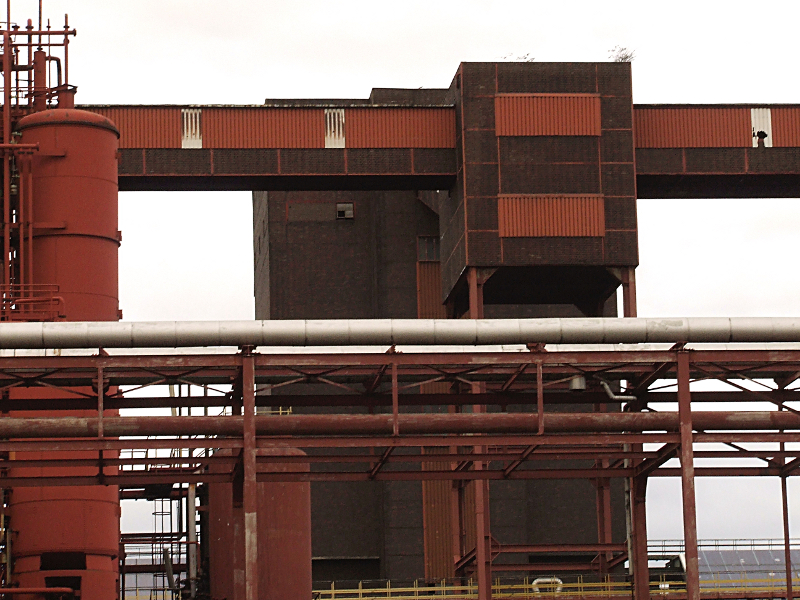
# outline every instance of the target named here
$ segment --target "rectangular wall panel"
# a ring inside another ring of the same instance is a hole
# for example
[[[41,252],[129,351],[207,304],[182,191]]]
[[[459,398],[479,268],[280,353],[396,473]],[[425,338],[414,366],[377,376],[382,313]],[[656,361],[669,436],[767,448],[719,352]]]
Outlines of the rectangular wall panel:
[[[587,94],[509,94],[495,96],[495,112],[496,132],[498,136],[597,136],[601,135],[600,96]]]
[[[772,122],[773,147],[800,147],[800,107],[779,107],[781,108],[771,108]]]
[[[325,148],[325,127],[324,108],[261,108],[257,107],[247,108],[224,107],[203,109],[203,146],[207,148]]]
[[[120,131],[120,148],[181,148],[182,127],[180,107],[127,107],[123,106],[107,107],[98,107],[86,106],[81,108],[104,116],[112,120]]]
[[[634,124],[635,148],[646,148],[751,147],[752,142],[751,110],[745,107],[727,108],[718,107],[700,108],[684,108],[634,107]]]
[[[425,578],[429,580],[438,580],[454,577],[452,518],[452,505],[453,483],[447,480],[430,480],[422,482],[424,550],[425,554]],[[450,467],[449,463],[435,462],[422,462],[422,471],[441,471]],[[423,384],[421,393],[447,393],[448,384],[444,384],[445,389],[422,389],[426,386],[437,386],[442,384]],[[442,454],[447,452],[446,448],[424,448],[424,454]]]
[[[441,285],[441,269],[439,261],[419,261],[417,264],[417,296],[418,318],[423,319],[442,319],[447,317],[445,309],[441,299],[442,292]]]
[[[347,148],[455,148],[455,110],[450,108],[385,108],[350,108],[345,110],[345,135]]]
[[[500,237],[573,237],[578,236],[599,237],[605,235],[604,200],[602,195],[500,195],[498,199],[498,221]]]

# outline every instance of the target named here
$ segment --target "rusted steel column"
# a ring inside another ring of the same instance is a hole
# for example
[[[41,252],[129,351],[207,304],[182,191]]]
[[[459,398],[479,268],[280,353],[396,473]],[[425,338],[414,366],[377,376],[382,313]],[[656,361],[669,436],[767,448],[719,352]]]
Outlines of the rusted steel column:
[[[648,600],[650,597],[647,540],[646,497],[647,477],[639,476],[630,479],[631,526],[633,535],[629,547],[632,554],[630,558],[633,568],[634,600]]]
[[[473,482],[475,489],[475,534],[476,552],[475,556],[478,591],[478,600],[488,600],[492,599],[491,552],[491,543],[489,497],[490,495],[489,480],[479,479]],[[485,384],[474,384],[472,386],[472,394],[479,394],[485,390]],[[475,454],[484,454],[488,451],[486,446],[475,446],[474,450]],[[473,413],[484,413],[486,409],[484,405],[473,405]],[[475,471],[483,470],[486,466],[483,461],[475,461],[474,466]]]
[[[544,407],[543,375],[543,366],[541,361],[536,362],[537,378],[537,407],[538,429],[538,434],[543,435],[545,430]]]
[[[477,268],[472,267],[468,269],[467,278],[469,297],[469,304],[470,318],[475,319],[484,319],[483,290],[483,282]]]
[[[397,363],[393,362],[391,365],[392,400],[392,416],[393,436],[399,436],[399,399],[398,376]]]
[[[255,401],[254,358],[250,355],[244,355],[242,363],[243,385],[242,390],[244,415],[243,424],[243,497],[244,527],[245,590],[245,600],[258,600],[257,514],[258,502],[258,492],[256,478],[256,446]]]
[[[781,479],[782,505],[783,519],[784,549],[786,577],[786,600],[793,600],[793,583],[792,579],[793,571],[790,545],[789,512],[787,482],[787,476],[783,475]]]
[[[612,516],[610,486],[610,478],[599,478],[595,480],[596,492],[596,507],[597,541],[601,544],[608,544],[612,543]],[[599,554],[599,569],[601,574],[607,573],[607,564],[611,557],[611,552],[603,552]],[[595,460],[595,466],[599,468],[608,468],[609,462],[607,459]],[[596,412],[606,412],[607,408],[605,404],[594,407]],[[543,424],[543,414],[540,413],[540,425]],[[538,363],[536,367],[541,367]]]
[[[475,556],[478,591],[478,600],[490,600],[492,596],[491,555],[491,543],[489,501],[490,491],[488,480],[476,480],[473,484],[475,488],[475,500],[476,552]],[[467,275],[468,281],[470,319],[484,319],[483,284],[483,279],[477,268],[470,268]],[[484,383],[473,383],[471,391],[475,395],[485,393],[486,388]],[[474,404],[472,413],[486,413],[486,407],[480,404]],[[475,446],[474,451],[479,454],[484,454],[488,449],[484,446]],[[483,462],[477,460],[474,464],[474,470],[482,470],[485,466]]]
[[[476,547],[476,570],[478,589],[478,600],[490,600],[492,596],[491,555],[491,537],[489,527],[489,486],[487,480],[477,480],[474,482],[475,488]],[[483,468],[482,464],[476,464],[476,469]]]
[[[697,540],[695,485],[693,457],[693,434],[691,408],[690,379],[690,362],[689,353],[685,351],[678,351],[677,356],[678,401],[679,407],[680,437],[681,441],[680,450],[683,514],[686,572],[687,600],[699,600],[700,595],[699,582],[699,570]]]
[[[451,539],[453,558],[453,565],[456,565],[464,554],[463,541],[463,521],[462,517],[463,509],[463,483],[457,479],[452,482],[450,501]],[[455,414],[461,410],[460,406],[451,405],[448,408],[448,414]],[[452,446],[448,449],[453,456],[458,452],[458,446]],[[450,469],[455,470],[459,463],[456,461],[450,464]]]
[[[610,532],[610,504],[609,479],[605,478],[599,478],[595,481],[596,491],[596,511],[597,533],[597,540],[599,544],[611,543]],[[599,572],[604,575],[607,571],[607,565],[610,553],[606,552],[599,553]],[[596,461],[596,466],[604,467],[608,465],[608,460]]]
[[[194,599],[197,595],[197,558],[198,553],[197,538],[197,519],[196,496],[196,484],[190,483],[188,487],[187,500],[187,546],[188,570],[190,590],[190,597]],[[121,599],[124,600],[124,594]]]
[[[98,432],[98,437],[102,438],[104,435],[103,425],[104,411],[104,387],[105,381],[103,373],[103,366],[98,367],[97,386],[97,396],[98,418],[98,424],[97,428]]]
[[[453,558],[453,565],[459,564],[458,563],[465,552],[464,546],[463,507],[464,482],[455,479],[452,483],[450,501],[451,539]],[[453,414],[460,412],[461,406],[448,406],[448,413]],[[451,446],[449,449],[452,455],[458,454],[458,446]],[[451,469],[455,470],[459,465],[458,461],[451,463]]]
[[[634,267],[622,268],[622,281],[623,303],[623,317],[637,317],[636,286],[635,271]]]
[[[7,148],[3,148],[3,248],[5,252],[3,262],[3,284],[11,285],[10,259],[11,247],[11,218],[10,185],[12,152]],[[4,83],[3,130],[3,145],[9,144],[11,140],[11,62],[13,52],[10,35],[7,31],[3,36],[3,53],[2,60]]]

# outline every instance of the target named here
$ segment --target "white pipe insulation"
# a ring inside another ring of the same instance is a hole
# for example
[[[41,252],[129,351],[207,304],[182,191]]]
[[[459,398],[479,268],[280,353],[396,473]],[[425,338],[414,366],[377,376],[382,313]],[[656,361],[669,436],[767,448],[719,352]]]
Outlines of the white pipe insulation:
[[[96,322],[0,323],[0,349],[135,348],[225,346],[341,346],[438,345],[504,345],[534,343],[563,344],[620,344],[692,342],[696,343],[777,342],[800,342],[800,318],[549,318],[545,319],[489,319],[301,320],[148,322]]]

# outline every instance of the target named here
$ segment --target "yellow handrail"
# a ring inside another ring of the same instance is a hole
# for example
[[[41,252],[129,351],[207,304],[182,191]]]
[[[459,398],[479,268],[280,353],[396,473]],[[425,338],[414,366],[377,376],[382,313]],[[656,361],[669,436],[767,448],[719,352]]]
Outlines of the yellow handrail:
[[[580,576],[577,583],[558,584],[558,590],[553,582],[538,585],[527,576],[522,583],[502,584],[497,579],[493,585],[493,597],[538,600],[549,598],[616,598],[633,596],[631,583],[626,581],[613,581],[608,577],[598,582],[586,582]],[[319,600],[356,600],[385,598],[393,600],[416,600],[427,597],[433,598],[466,599],[477,598],[477,584],[471,580],[464,584],[451,584],[443,580],[426,586],[415,581],[411,586],[397,587],[388,582],[384,587],[366,589],[360,581],[357,588],[337,588],[333,582],[330,589],[316,590],[313,596]],[[759,579],[705,579],[701,581],[701,590],[723,590],[727,592],[785,592],[785,578],[775,577]],[[664,597],[685,592],[685,582],[663,579],[650,582],[651,595]],[[800,584],[800,579],[793,579],[793,583]]]

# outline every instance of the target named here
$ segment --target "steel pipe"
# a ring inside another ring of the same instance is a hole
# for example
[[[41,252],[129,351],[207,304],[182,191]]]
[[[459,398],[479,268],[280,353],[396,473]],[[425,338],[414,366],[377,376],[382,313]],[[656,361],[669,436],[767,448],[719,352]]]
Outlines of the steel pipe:
[[[400,433],[410,435],[476,434],[536,434],[539,430],[538,416],[534,413],[420,414],[398,414],[397,425]],[[338,414],[332,415],[255,416],[256,433],[260,436],[369,435],[393,435],[394,415],[357,415]],[[110,437],[137,436],[176,436],[199,435],[242,437],[243,416],[209,417],[103,417],[103,433]],[[674,432],[679,430],[679,418],[676,412],[645,413],[546,413],[544,427],[546,433],[571,433]],[[0,438],[18,439],[27,438],[97,438],[99,421],[96,417],[48,417],[20,418],[0,418]],[[727,411],[701,411],[692,413],[693,427],[707,432],[717,430],[729,431],[800,430],[800,414],[780,411],[743,412]]]
[[[17,349],[78,348],[133,348],[223,346],[299,346],[398,345],[483,345],[535,343],[566,344],[667,343],[800,342],[800,318],[577,318],[553,319],[490,319],[300,320],[169,322],[130,322],[0,323],[0,348]]]
[[[0,588],[0,596],[7,595],[70,595],[74,594],[74,590],[72,588],[62,587],[21,587],[19,588]]]

